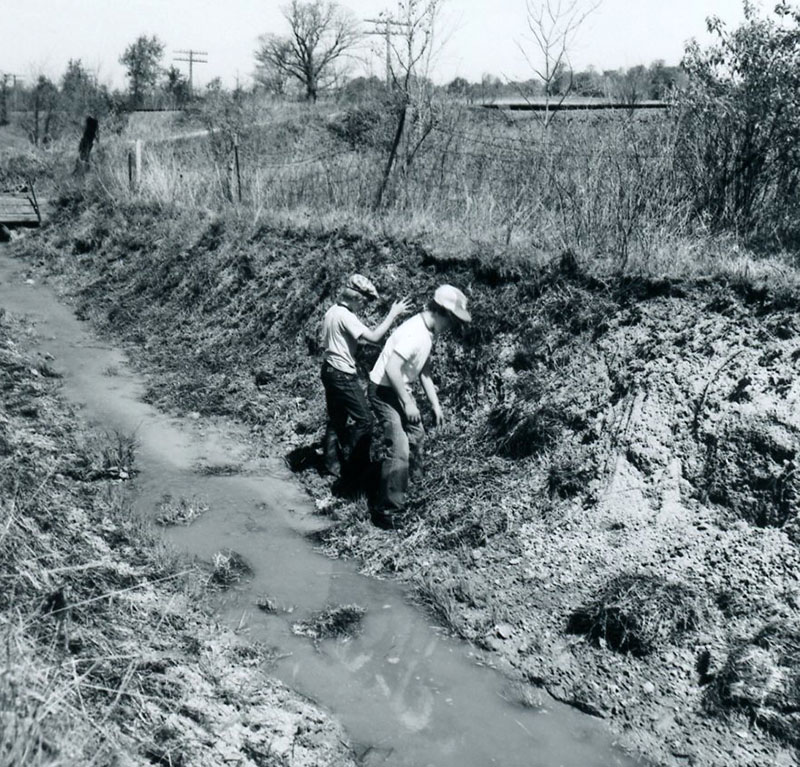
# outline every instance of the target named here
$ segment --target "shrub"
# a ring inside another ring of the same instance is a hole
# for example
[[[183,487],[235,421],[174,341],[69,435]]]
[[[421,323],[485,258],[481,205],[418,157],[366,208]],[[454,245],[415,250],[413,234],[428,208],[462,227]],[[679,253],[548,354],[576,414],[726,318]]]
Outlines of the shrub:
[[[776,18],[761,18],[752,4],[744,2],[745,23],[729,32],[718,18],[708,19],[708,30],[716,36],[716,44],[702,50],[694,41],[688,47],[682,64],[688,74],[688,87],[676,98],[682,127],[677,138],[677,162],[698,213],[712,229],[732,230],[751,239],[799,239],[797,192],[800,170],[800,73],[797,60],[800,43],[800,13],[781,1],[775,9]]]

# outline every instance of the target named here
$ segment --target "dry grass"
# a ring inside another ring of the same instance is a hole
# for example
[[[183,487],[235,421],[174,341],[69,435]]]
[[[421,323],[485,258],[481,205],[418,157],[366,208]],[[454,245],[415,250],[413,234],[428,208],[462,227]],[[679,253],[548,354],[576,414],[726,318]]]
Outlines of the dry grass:
[[[309,619],[292,624],[292,631],[297,635],[309,637],[316,640],[335,638],[345,638],[354,636],[359,632],[366,612],[364,608],[354,604],[330,606],[313,615]]]
[[[208,582],[216,587],[229,588],[252,574],[252,568],[242,555],[230,549],[224,549],[215,553],[212,559],[212,571]]]
[[[678,643],[686,632],[699,628],[705,620],[705,612],[699,595],[685,584],[668,581],[659,576],[630,574],[622,574],[609,581],[590,604],[572,614],[567,630],[577,633],[582,633],[618,652],[645,657],[667,643]]]
[[[134,199],[172,206],[212,210],[229,209],[250,221],[328,221],[420,240],[432,236],[462,251],[476,245],[532,252],[559,252],[567,248],[616,273],[649,274],[694,270],[700,261],[716,272],[717,254],[736,242],[726,238],[722,248],[693,218],[673,165],[675,127],[667,117],[618,115],[602,118],[571,117],[558,122],[547,137],[533,120],[508,120],[499,113],[445,108],[420,155],[390,185],[387,207],[377,212],[371,208],[384,160],[381,142],[352,141],[339,130],[340,115],[326,115],[323,107],[252,105],[244,107],[240,136],[241,203],[237,183],[229,172],[230,151],[225,131],[231,129],[209,114],[195,124],[140,136],[145,138],[143,176],[137,191],[129,188],[127,156],[130,139],[105,145],[97,155],[102,185],[117,204]],[[182,132],[190,137],[182,141],[166,140]],[[204,127],[212,129],[211,135],[196,135]]]
[[[718,714],[736,710],[746,713],[752,721],[789,743],[800,746],[800,627],[797,623],[773,622],[763,627],[752,639],[738,643],[732,651],[723,667],[717,674],[709,690],[706,701],[710,710]]]
[[[176,499],[169,495],[165,495],[159,503],[154,522],[162,526],[181,525],[189,525],[205,513],[209,508],[207,504],[195,497],[189,499],[182,497]]]

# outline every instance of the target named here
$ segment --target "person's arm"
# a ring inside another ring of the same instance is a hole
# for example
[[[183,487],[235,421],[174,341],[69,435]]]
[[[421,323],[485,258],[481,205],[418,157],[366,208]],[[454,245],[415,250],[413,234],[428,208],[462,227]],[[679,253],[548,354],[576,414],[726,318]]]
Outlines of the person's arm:
[[[367,329],[361,333],[359,340],[375,343],[379,342],[385,335],[394,320],[398,317],[408,313],[410,306],[409,300],[405,298],[401,300],[393,303],[387,315],[379,325],[372,329]]]
[[[418,424],[421,419],[419,410],[414,399],[407,390],[403,381],[402,370],[403,358],[395,352],[391,356],[387,362],[385,369],[385,373],[402,406],[407,419],[412,424]]]
[[[431,406],[434,414],[435,424],[438,428],[444,424],[444,417],[442,409],[439,402],[437,392],[430,373],[429,364],[428,360],[419,375],[420,383]]]

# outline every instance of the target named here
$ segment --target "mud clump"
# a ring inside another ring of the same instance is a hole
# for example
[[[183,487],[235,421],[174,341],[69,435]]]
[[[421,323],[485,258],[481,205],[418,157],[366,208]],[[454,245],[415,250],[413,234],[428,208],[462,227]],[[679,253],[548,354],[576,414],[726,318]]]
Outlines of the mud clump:
[[[161,526],[189,525],[205,513],[209,507],[204,503],[196,498],[189,499],[182,497],[177,499],[168,494],[161,499],[154,519],[155,523]]]
[[[745,712],[753,722],[768,730],[779,738],[800,747],[800,623],[795,621],[787,623],[775,622],[765,625],[751,640],[743,642],[733,649],[709,690],[706,702],[708,710],[720,714],[735,710]]]
[[[210,578],[212,584],[222,588],[229,588],[254,573],[252,568],[242,555],[230,549],[224,549],[215,553],[212,562],[212,572]]]
[[[800,434],[789,426],[765,417],[752,417],[727,423],[718,435],[708,437],[705,477],[709,500],[728,508],[738,517],[758,527],[781,527],[795,517],[800,499],[800,478],[797,473],[797,446],[800,442]]]
[[[329,607],[313,615],[306,621],[297,622],[292,625],[292,631],[299,636],[306,636],[316,640],[331,638],[351,637],[357,634],[360,629],[366,610],[358,605],[352,604]]]
[[[684,583],[666,581],[663,577],[650,575],[622,574],[609,581],[592,603],[574,612],[570,617],[567,629],[570,633],[584,634],[596,642],[602,642],[615,651],[641,657],[648,655],[664,644],[678,642],[685,633],[699,627],[703,622],[704,613],[697,593]]]

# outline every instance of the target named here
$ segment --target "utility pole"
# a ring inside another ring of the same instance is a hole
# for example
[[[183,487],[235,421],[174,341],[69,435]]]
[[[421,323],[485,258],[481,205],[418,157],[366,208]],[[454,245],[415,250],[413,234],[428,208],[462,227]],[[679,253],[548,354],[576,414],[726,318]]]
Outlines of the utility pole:
[[[410,22],[402,22],[391,19],[388,16],[375,19],[364,19],[364,21],[375,25],[376,27],[373,31],[365,33],[368,35],[382,35],[385,39],[385,48],[386,86],[388,89],[391,85],[391,36],[393,31],[392,27],[406,27],[410,26]]]
[[[173,57],[174,62],[175,61],[189,62],[189,89],[190,93],[193,93],[193,64],[208,63],[207,57],[208,53],[204,51],[190,50],[181,50],[175,51],[176,54],[180,54],[184,57]]]

